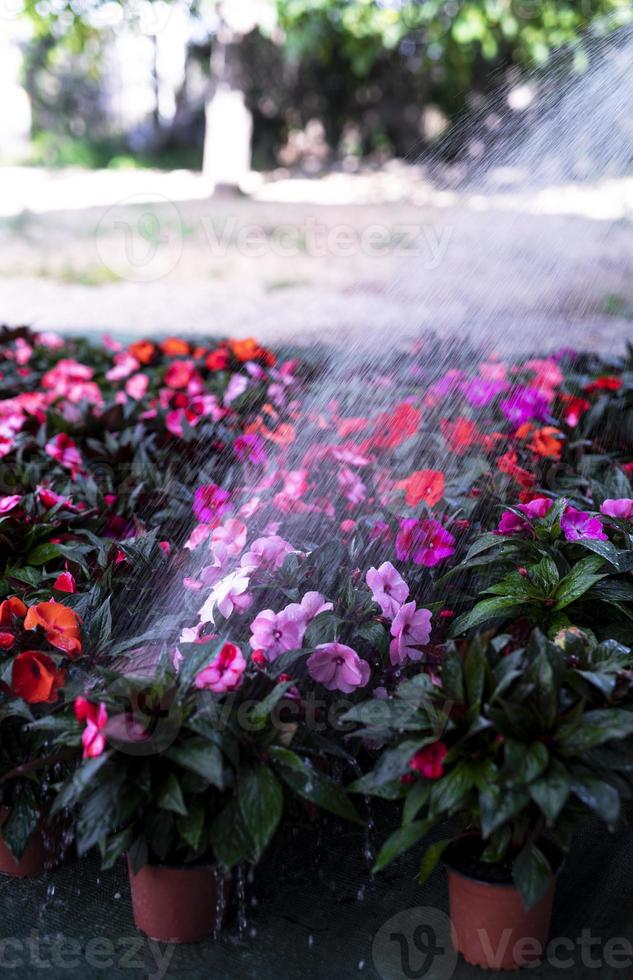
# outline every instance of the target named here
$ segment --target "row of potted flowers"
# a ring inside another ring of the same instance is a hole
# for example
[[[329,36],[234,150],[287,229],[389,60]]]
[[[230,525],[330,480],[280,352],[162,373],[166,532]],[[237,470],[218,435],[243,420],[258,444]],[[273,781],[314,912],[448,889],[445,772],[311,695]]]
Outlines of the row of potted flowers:
[[[483,878],[488,898],[498,891],[519,939],[519,912],[531,909],[523,935],[542,935],[563,853],[578,822],[593,814],[615,827],[628,792],[633,720],[630,677],[630,443],[626,441],[631,385],[627,359],[609,364],[568,352],[511,366],[462,350],[459,361],[437,377],[438,345],[431,339],[397,360],[397,372],[381,363],[372,389],[343,374],[324,385],[316,370],[273,355],[252,340],[196,349],[182,340],[94,349],[10,330],[2,338],[4,399],[0,404],[11,489],[1,500],[0,530],[7,544],[0,612],[3,839],[22,870],[32,870],[56,819],[70,824],[80,855],[97,847],[107,868],[127,854],[138,926],[157,938],[194,939],[209,931],[214,922],[181,915],[187,893],[199,888],[196,906],[222,918],[231,867],[258,859],[281,826],[322,812],[359,823],[356,793],[376,794],[403,819],[377,857],[376,872],[413,845],[422,848],[422,881],[443,854],[449,864],[456,942],[469,960],[486,963],[486,949],[459,919],[459,910],[486,909],[463,883]],[[446,820],[450,831],[425,849],[423,839]],[[29,406],[20,388],[28,376],[34,400]],[[494,940],[499,922],[483,920]],[[504,965],[517,965],[514,945]]]

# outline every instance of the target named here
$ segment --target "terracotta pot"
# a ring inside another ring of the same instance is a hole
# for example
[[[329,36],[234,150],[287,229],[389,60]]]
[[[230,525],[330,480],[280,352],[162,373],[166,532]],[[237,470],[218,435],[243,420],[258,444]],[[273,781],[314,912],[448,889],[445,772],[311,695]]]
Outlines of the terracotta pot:
[[[56,851],[55,842],[48,837],[44,832],[42,824],[40,824],[31,839],[20,861],[16,860],[4,841],[0,831],[0,873],[8,874],[18,878],[34,877],[55,866],[56,862]],[[10,811],[9,807],[0,807],[0,827],[8,818]]]
[[[543,957],[549,935],[551,916],[557,876],[552,878],[549,888],[541,900],[530,909],[526,909],[519,891],[511,884],[493,884],[470,877],[451,865],[450,858],[447,862],[452,941],[455,948],[467,962],[485,969],[514,970],[539,962]]]
[[[136,927],[150,938],[161,942],[188,943],[198,942],[208,937],[221,926],[225,917],[230,879],[211,865],[198,866],[146,865],[134,875],[128,856],[128,866],[131,889],[133,910]]]

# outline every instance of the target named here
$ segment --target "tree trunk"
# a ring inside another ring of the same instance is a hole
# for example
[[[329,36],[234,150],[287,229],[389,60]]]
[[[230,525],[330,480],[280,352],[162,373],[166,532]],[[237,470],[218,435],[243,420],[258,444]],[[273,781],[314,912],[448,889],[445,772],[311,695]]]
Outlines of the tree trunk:
[[[216,191],[223,189],[238,191],[241,182],[250,171],[251,161],[252,116],[246,104],[241,67],[240,46],[241,36],[223,25],[213,46],[210,63],[211,71],[210,98],[205,107],[206,124],[204,145],[203,172],[213,184]]]

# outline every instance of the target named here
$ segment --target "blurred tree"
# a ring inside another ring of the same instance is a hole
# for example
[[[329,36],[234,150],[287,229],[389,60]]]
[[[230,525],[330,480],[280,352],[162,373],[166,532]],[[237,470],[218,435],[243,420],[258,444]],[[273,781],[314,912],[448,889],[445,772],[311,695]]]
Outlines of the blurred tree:
[[[215,181],[225,184],[238,181],[249,164],[252,117],[247,95],[249,67],[243,53],[252,49],[244,41],[259,33],[281,50],[289,78],[310,79],[331,145],[336,146],[343,133],[351,101],[350,90],[376,83],[374,96],[363,95],[373,106],[374,118],[378,117],[381,99],[387,100],[386,126],[393,128],[408,83],[415,101],[424,93],[453,117],[463,109],[468,93],[490,75],[492,69],[529,68],[545,64],[554,51],[566,46],[578,67],[586,63],[588,49],[582,40],[587,31],[603,33],[632,19],[631,0],[191,0],[191,11],[212,37],[206,112],[205,169]],[[143,0],[24,0],[24,11],[35,26],[36,40],[51,59],[60,45],[72,52],[98,52],[98,40],[108,11],[123,10],[126,24],[135,22]],[[258,79],[254,87],[261,92],[267,81]],[[280,81],[268,78],[271,89]],[[301,105],[294,114],[301,118]]]

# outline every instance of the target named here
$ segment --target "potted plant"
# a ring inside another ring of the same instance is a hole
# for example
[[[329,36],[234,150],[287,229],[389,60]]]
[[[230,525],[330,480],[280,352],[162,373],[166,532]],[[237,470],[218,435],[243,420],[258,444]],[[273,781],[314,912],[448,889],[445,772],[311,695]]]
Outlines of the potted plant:
[[[54,864],[57,856],[57,841],[47,815],[50,801],[47,783],[58,774],[64,756],[51,750],[44,732],[36,730],[37,721],[45,719],[51,712],[65,683],[69,662],[81,654],[82,646],[79,622],[73,610],[53,600],[27,606],[17,595],[0,602],[0,647],[2,655],[0,679],[0,871],[18,877],[34,876]]]
[[[633,680],[631,653],[611,640],[598,645],[576,630],[560,636],[556,644],[535,630],[526,645],[515,649],[508,636],[472,640],[462,655],[455,645],[450,646],[434,680],[423,673],[401,683],[393,697],[360,705],[346,717],[364,722],[363,735],[387,744],[374,769],[355,783],[352,790],[403,799],[402,826],[386,840],[376,860],[376,872],[438,827],[442,835],[425,847],[418,880],[425,881],[443,855],[448,869],[453,942],[468,962],[487,968],[513,969],[539,956],[547,939],[556,876],[578,821],[593,813],[612,829],[620,819],[621,799],[630,794],[633,739]]]
[[[53,807],[55,813],[70,809],[74,813],[78,854],[98,846],[105,869],[127,855],[135,921],[139,930],[160,941],[196,942],[220,927],[226,907],[231,871],[239,862],[257,862],[279,826],[288,793],[357,823],[360,818],[344,790],[324,771],[323,758],[313,758],[303,744],[297,724],[281,724],[277,707],[292,695],[292,683],[260,672],[235,644],[204,638],[169,653],[165,648],[151,677],[101,670],[101,682],[74,703],[74,717],[67,716],[63,728],[56,719],[55,743],[59,746],[83,746],[83,762],[61,788]]]

